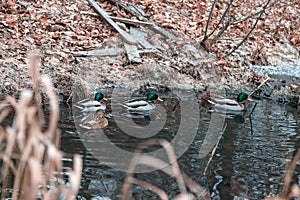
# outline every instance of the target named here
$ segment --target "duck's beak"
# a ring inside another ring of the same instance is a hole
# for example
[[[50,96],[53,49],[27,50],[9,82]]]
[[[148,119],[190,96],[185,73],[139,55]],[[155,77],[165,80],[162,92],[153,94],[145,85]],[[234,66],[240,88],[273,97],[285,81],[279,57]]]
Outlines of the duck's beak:
[[[104,97],[102,100],[107,101],[107,98]]]
[[[249,97],[245,100],[252,101],[253,101],[253,99]]]
[[[158,97],[156,100],[162,102],[164,101]]]

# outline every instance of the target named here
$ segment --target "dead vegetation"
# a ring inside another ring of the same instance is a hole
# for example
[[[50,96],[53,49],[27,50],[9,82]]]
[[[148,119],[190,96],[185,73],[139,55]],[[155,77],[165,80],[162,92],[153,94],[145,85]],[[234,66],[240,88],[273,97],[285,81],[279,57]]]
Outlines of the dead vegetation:
[[[300,188],[299,184],[293,183],[293,175],[296,169],[298,163],[300,159],[300,149],[298,149],[298,150],[292,161],[288,163],[285,176],[284,179],[284,185],[282,191],[278,196],[272,197],[266,197],[265,200],[283,200],[300,199]]]
[[[174,199],[179,200],[186,200],[201,199],[206,200],[211,199],[208,191],[199,185],[190,178],[185,174],[181,172],[177,160],[175,153],[171,144],[165,140],[161,139],[152,139],[140,145],[137,149],[134,156],[131,161],[123,187],[122,191],[121,200],[126,200],[131,198],[130,192],[133,184],[142,186],[157,194],[161,198],[159,199],[165,200],[169,199],[167,192],[169,191],[164,191],[151,183],[147,182],[134,178],[135,168],[139,165],[144,165],[149,166],[157,170],[161,170],[167,174],[171,177],[175,178],[180,192]],[[165,150],[168,156],[169,163],[157,158],[151,156],[143,155],[142,151],[154,145],[161,145]]]
[[[114,65],[101,68],[100,86],[112,86],[116,81],[111,74],[111,67],[117,75],[130,75],[130,72],[141,73],[137,70],[146,66],[148,61],[157,62],[156,56],[164,59],[164,48],[160,49],[148,40],[139,40],[132,42],[133,29],[138,29],[142,27],[160,34],[167,38],[175,39],[172,34],[185,41],[190,41],[198,51],[202,51],[200,45],[215,56],[211,58],[197,57],[198,63],[186,62],[184,56],[175,51],[172,55],[165,55],[166,59],[158,63],[161,68],[170,67],[177,71],[203,83],[200,87],[210,79],[210,71],[218,71],[218,81],[232,86],[236,82],[243,84],[248,83],[260,85],[259,78],[249,68],[250,64],[277,65],[282,59],[292,62],[299,57],[299,25],[297,21],[299,14],[299,5],[297,1],[293,0],[281,2],[271,0],[262,2],[252,1],[247,2],[231,1],[200,1],[179,2],[170,0],[164,1],[151,1],[137,0],[129,2],[116,0],[104,1],[85,0],[75,1],[19,1],[11,0],[0,2],[0,25],[2,36],[0,40],[0,61],[2,81],[0,87],[3,93],[15,92],[21,89],[31,87],[28,81],[30,77],[26,75],[27,52],[36,47],[43,53],[41,69],[44,74],[48,74],[52,79],[57,92],[68,98],[71,94],[72,84],[79,73],[76,69],[91,61],[99,66],[106,65]],[[113,50],[108,53],[121,55],[121,59],[111,62],[106,50],[105,42],[116,39],[119,35],[128,42],[119,49]],[[94,55],[96,51],[99,55],[106,55],[106,63],[93,59],[77,58],[78,55]],[[294,93],[299,90],[299,85],[295,82],[289,92]],[[133,43],[138,43],[143,49],[135,48]],[[155,37],[151,34],[146,37],[156,41]],[[99,8],[97,14],[90,4]],[[136,62],[141,64],[134,64],[128,61]],[[183,59],[179,63],[177,58]],[[238,47],[238,51],[232,52]],[[127,55],[124,59],[124,51]]]
[[[69,170],[69,186],[64,185],[65,178],[62,177],[63,166],[62,159],[64,155],[59,149],[60,134],[57,128],[58,116],[58,100],[55,94],[53,86],[50,80],[47,76],[40,76],[38,68],[38,59],[37,54],[32,54],[30,58],[30,76],[32,80],[33,91],[27,90],[22,91],[18,100],[9,95],[0,105],[0,121],[1,125],[0,129],[1,171],[1,198],[24,199],[56,199],[60,198],[69,199],[74,199],[79,189],[81,176],[81,158],[77,155],[74,156],[74,163],[73,170]],[[170,143],[161,139],[152,139],[139,146],[130,164],[121,195],[121,200],[130,199],[131,188],[135,185],[139,185],[148,189],[155,193],[162,199],[168,199],[168,191],[164,191],[156,186],[146,181],[140,180],[134,177],[135,168],[139,165],[146,165],[158,170],[162,170],[166,174],[175,179],[180,193],[174,199],[180,200],[191,199],[210,199],[210,194],[208,190],[202,187],[181,171],[177,162],[176,156]],[[283,200],[299,198],[300,190],[298,184],[292,184],[292,175],[296,168],[297,163],[300,158],[300,149],[289,166],[284,181],[284,187],[279,197],[266,197],[266,199],[273,200]],[[170,163],[142,154],[144,150],[155,145],[160,145],[166,150]],[[42,109],[41,92],[44,92],[50,98],[50,118],[48,122],[45,121],[44,114]],[[15,116],[11,125],[3,125],[10,115]]]
[[[32,54],[30,59],[30,73],[32,80],[33,90],[23,90],[18,100],[9,95],[0,105],[0,125],[0,161],[1,177],[0,182],[1,188],[1,199],[5,199],[9,198],[16,199],[59,199],[63,197],[65,199],[74,199],[79,189],[81,178],[82,161],[79,155],[74,155],[74,163],[73,170],[68,170],[69,180],[69,185],[67,186],[63,177],[63,166],[62,159],[64,155],[59,149],[60,141],[60,132],[57,128],[59,113],[58,99],[56,97],[52,83],[48,76],[39,76],[38,58],[37,54]],[[50,99],[50,117],[49,121],[45,121],[41,100],[40,92],[44,92]],[[8,120],[8,116],[13,116],[13,120],[12,125],[4,125]]]
[[[122,190],[121,200],[132,199],[131,192],[133,185],[138,185],[143,187],[157,194],[161,200],[169,200],[168,192],[161,189],[147,181],[140,180],[134,177],[135,170],[139,165],[143,165],[151,167],[156,170],[162,170],[162,171],[175,179],[180,192],[174,199],[179,200],[190,200],[195,199],[202,200],[211,199],[210,194],[208,190],[199,185],[190,178],[185,174],[181,172],[173,148],[171,144],[165,140],[161,139],[152,139],[142,144],[136,149],[134,157],[132,158]],[[284,181],[284,185],[281,192],[278,196],[266,197],[265,196],[265,200],[290,200],[296,198],[300,199],[300,186],[293,182],[293,175],[296,169],[297,163],[300,159],[300,149],[299,149],[293,160],[289,164],[288,162]],[[168,156],[169,163],[166,162],[154,157],[145,155],[142,154],[143,150],[155,145],[161,145],[165,150]],[[212,152],[216,151],[214,149]],[[205,171],[208,169],[206,167]]]

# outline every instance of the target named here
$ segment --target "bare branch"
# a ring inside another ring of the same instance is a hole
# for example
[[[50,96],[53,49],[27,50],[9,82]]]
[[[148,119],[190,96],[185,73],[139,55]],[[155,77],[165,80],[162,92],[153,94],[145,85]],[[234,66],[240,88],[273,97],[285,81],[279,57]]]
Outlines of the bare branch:
[[[222,16],[218,23],[215,27],[214,30],[207,36],[209,37],[214,34],[214,33],[218,28],[221,23],[225,18],[231,7],[232,6],[233,0],[231,0]],[[216,41],[225,30],[227,29],[230,24],[230,17],[229,20],[223,28],[213,40]],[[212,44],[215,42],[210,43]],[[217,36],[217,39],[216,38]]]
[[[210,45],[214,44],[221,36],[227,29],[231,24],[230,18],[229,17],[228,21],[222,29],[220,32],[219,30],[219,32],[213,39],[210,43]]]
[[[267,2],[260,13],[255,22],[253,26],[246,36],[243,39],[239,44],[228,53],[224,56],[224,58],[229,56],[230,55],[244,43],[248,38],[255,28],[262,15],[265,11],[271,0],[268,0]]]
[[[258,15],[262,13],[260,12],[266,12],[264,11],[269,9],[277,3],[279,2],[275,2],[272,4],[267,6],[266,9],[261,10],[255,13],[248,16],[244,17],[241,19],[235,21],[231,23],[233,25],[241,23],[249,19],[253,18]]]
[[[201,41],[203,42],[209,37],[207,33],[208,31],[209,22],[211,21],[213,11],[217,0],[214,0],[210,11],[208,19],[206,25],[204,35],[204,39]]]

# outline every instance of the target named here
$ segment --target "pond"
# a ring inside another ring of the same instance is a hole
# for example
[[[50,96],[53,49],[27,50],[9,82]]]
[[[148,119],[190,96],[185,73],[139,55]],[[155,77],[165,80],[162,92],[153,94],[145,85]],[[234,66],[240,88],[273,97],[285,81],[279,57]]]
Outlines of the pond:
[[[148,117],[135,117],[129,116],[119,108],[114,109],[108,104],[107,112],[109,117],[108,126],[99,131],[86,130],[79,128],[74,120],[74,110],[71,105],[61,104],[61,115],[59,127],[62,131],[62,150],[70,154],[80,154],[83,158],[83,167],[81,188],[77,199],[87,199],[105,197],[117,200],[120,196],[122,187],[126,174],[125,170],[130,162],[131,156],[138,144],[152,138],[162,138],[172,142],[177,156],[180,169],[193,179],[196,183],[209,190],[212,199],[263,199],[265,196],[279,194],[283,186],[283,181],[288,162],[291,161],[296,151],[300,146],[299,111],[295,107],[280,105],[274,102],[260,100],[257,104],[250,118],[239,115],[231,115],[211,112],[194,100],[193,92],[171,92],[159,95],[165,100],[158,103],[157,110]],[[140,168],[142,173],[136,173],[135,177],[153,184],[166,191],[171,199],[179,193],[175,179],[158,170],[152,171],[147,168]],[[134,186],[132,191],[133,199],[159,199],[157,195],[150,191],[139,186]],[[208,162],[211,150],[217,144],[217,148],[211,162]],[[72,166],[72,161],[67,155],[64,162],[67,168]],[[294,176],[294,182],[300,182],[299,169]],[[135,135],[128,132],[137,131]],[[158,146],[151,151],[159,150]],[[119,105],[115,101],[113,105]],[[108,102],[113,102],[113,98]]]

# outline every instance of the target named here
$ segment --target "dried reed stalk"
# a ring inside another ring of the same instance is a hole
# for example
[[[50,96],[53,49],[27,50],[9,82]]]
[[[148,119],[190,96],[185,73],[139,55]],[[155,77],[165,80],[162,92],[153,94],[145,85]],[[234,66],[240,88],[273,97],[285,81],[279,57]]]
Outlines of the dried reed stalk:
[[[284,180],[284,184],[283,189],[280,195],[275,197],[266,197],[265,200],[284,200],[295,199],[300,199],[300,189],[299,185],[295,184],[291,186],[292,178],[293,174],[295,171],[297,164],[297,163],[300,159],[300,149],[298,149],[298,150],[292,161],[288,164],[288,168],[285,175]]]
[[[155,192],[162,200],[168,200],[168,196],[165,191],[161,189],[150,183],[136,179],[133,177],[129,177],[128,181],[133,184],[139,185],[144,187],[150,190],[151,191]]]
[[[300,149],[298,149],[297,153],[291,163],[290,163],[287,171],[284,178],[284,184],[283,189],[280,196],[286,197],[289,196],[289,198],[300,198],[300,196],[299,192],[292,192],[297,190],[296,187],[298,187],[298,191],[299,190],[299,186],[293,187],[292,188],[290,187],[291,185],[293,173],[294,173],[297,165],[297,163],[300,159]],[[291,192],[289,195],[289,190],[291,190]],[[291,195],[294,193],[295,193],[295,195]]]
[[[77,155],[74,156],[74,165],[73,170],[69,170],[70,177],[69,180],[70,186],[65,186],[62,175],[63,169],[63,164],[62,162],[63,154],[58,148],[60,134],[57,128],[57,124],[59,116],[59,108],[53,86],[51,80],[46,76],[40,76],[38,65],[38,56],[36,53],[29,56],[30,66],[30,74],[32,78],[33,91],[26,90],[21,92],[19,101],[10,96],[7,97],[5,101],[0,104],[0,153],[0,161],[2,189],[0,196],[1,199],[11,198],[14,199],[59,199],[63,196],[67,199],[74,199],[78,191],[80,185],[82,164],[81,158]],[[41,97],[40,92],[44,92],[49,97],[50,105],[50,115],[49,124],[45,131],[45,120],[42,108]],[[14,114],[12,126],[3,127],[2,123],[10,114]],[[12,190],[12,195],[7,191]]]
[[[181,173],[172,145],[168,141],[161,139],[150,139],[150,140],[138,146],[132,159],[129,167],[127,172],[127,176],[123,185],[121,198],[119,199],[124,200],[129,199],[129,191],[131,190],[132,184],[136,184],[152,190],[154,192],[162,199],[166,199],[166,192],[157,187],[143,181],[138,180],[133,177],[133,174],[137,165],[141,164],[150,166],[156,169],[160,169],[165,173],[176,179],[178,186],[180,190],[180,195],[177,196],[177,199],[184,199],[187,197],[194,197],[192,199],[210,199],[208,192],[196,183],[193,180],[183,173]],[[142,155],[142,150],[158,144],[161,145],[166,150],[169,160],[171,164],[169,164],[157,158],[150,156]]]

